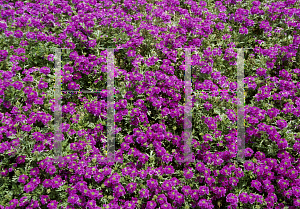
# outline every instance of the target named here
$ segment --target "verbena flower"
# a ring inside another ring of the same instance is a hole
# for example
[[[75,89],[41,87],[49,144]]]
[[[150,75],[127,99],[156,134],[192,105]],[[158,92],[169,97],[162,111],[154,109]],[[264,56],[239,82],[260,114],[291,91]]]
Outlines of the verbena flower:
[[[79,200],[79,196],[76,194],[71,194],[68,198],[68,202],[74,205],[75,204],[77,204]]]
[[[277,120],[276,123],[279,128],[282,129],[286,127],[287,127],[287,122],[285,120],[281,119],[279,120]]]
[[[144,188],[142,188],[139,193],[140,194],[140,198],[144,198],[149,199],[150,195],[149,190]]]
[[[91,209],[97,208],[96,207],[96,201],[94,200],[89,200],[87,203],[87,207]]]
[[[120,185],[115,186],[114,189],[114,195],[118,198],[125,195],[126,194],[125,190],[123,186],[119,184]]]
[[[167,202],[167,197],[163,194],[159,194],[157,197],[157,202],[161,205]]]
[[[164,172],[166,174],[173,174],[175,171],[173,167],[174,166],[169,165],[165,167]]]
[[[212,190],[217,196],[218,198],[223,197],[224,197],[226,193],[226,189],[223,187],[213,187]]]
[[[53,166],[49,166],[46,168],[46,172],[51,175],[53,175],[56,171],[56,170],[55,166],[51,165]]]
[[[27,193],[31,192],[37,187],[35,185],[30,182],[31,183],[29,183],[24,186],[24,191]]]
[[[27,179],[29,178],[27,175],[23,174],[19,176],[18,182],[25,184]]]
[[[183,174],[186,179],[191,179],[194,175],[193,171],[191,169],[187,169],[183,172],[185,173]]]
[[[246,193],[244,192],[239,195],[239,200],[243,203],[245,204],[249,202],[249,195]]]
[[[215,179],[214,178],[210,176],[211,177],[206,177],[205,179],[205,183],[207,183],[210,187],[214,182],[215,184]]]
[[[234,186],[238,186],[237,185],[239,181],[238,179],[234,177],[230,177],[229,180],[229,184]]]
[[[254,168],[254,172],[257,176],[261,176],[265,173],[264,172],[263,166],[257,165],[259,166],[256,166],[255,170]]]
[[[238,199],[236,195],[232,193],[229,193],[226,197],[226,202],[233,204],[237,204],[238,203]]]
[[[178,192],[178,191],[176,192],[177,194],[175,196],[175,200],[177,204],[181,205],[185,202],[184,195]]]
[[[56,188],[60,188],[58,187],[62,186],[63,182],[62,178],[60,176],[56,176],[52,179],[51,184],[52,182],[52,187],[53,189]]]
[[[19,206],[23,207],[21,206],[27,206],[25,205],[29,204],[28,197],[24,196],[25,197],[21,197],[19,202]]]
[[[40,198],[41,202],[43,205],[47,204],[50,199],[48,195],[41,195]]]
[[[51,187],[51,183],[52,183],[50,179],[46,179],[43,181],[43,185],[46,189],[47,188]]]
[[[155,201],[151,200],[152,201],[148,201],[146,207],[148,209],[154,209],[156,206],[157,205]]]
[[[198,190],[198,194],[201,196],[210,194],[209,193],[209,188],[206,186],[200,186]]]
[[[257,180],[252,180],[251,185],[251,187],[253,187],[259,191],[261,191],[261,188],[262,184]]]
[[[133,182],[129,183],[126,187],[126,189],[129,193],[133,193],[136,189],[137,184]]]
[[[209,208],[209,205],[207,199],[200,199],[197,205],[201,208]]]
[[[239,33],[242,34],[248,34],[248,29],[245,27],[243,27],[239,29]]]
[[[47,206],[48,206],[48,208],[52,209],[56,209],[58,205],[58,202],[56,200],[52,200]]]
[[[154,190],[158,185],[158,183],[156,179],[150,178],[152,179],[147,180],[147,184],[148,188],[151,188],[149,189]]]

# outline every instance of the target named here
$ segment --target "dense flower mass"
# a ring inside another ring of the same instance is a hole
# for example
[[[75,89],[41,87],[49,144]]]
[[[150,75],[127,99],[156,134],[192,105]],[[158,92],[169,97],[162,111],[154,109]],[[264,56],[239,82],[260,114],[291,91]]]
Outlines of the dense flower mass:
[[[300,208],[300,137],[299,133],[300,99],[299,91],[300,85],[299,47],[300,41],[299,2],[295,0],[275,1],[199,1],[157,0],[119,1],[80,0],[64,1],[16,1],[0,0],[0,46],[0,147],[1,175],[0,208],[133,208],[258,208]],[[84,93],[79,90],[93,90],[93,93]]]

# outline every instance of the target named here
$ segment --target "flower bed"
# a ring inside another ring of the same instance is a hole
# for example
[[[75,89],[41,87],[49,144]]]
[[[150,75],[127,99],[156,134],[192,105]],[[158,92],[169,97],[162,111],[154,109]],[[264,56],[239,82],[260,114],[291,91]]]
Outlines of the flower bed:
[[[1,78],[0,119],[0,167],[1,171],[0,188],[0,208],[177,208],[298,208],[300,204],[300,164],[299,160],[300,144],[299,47],[300,41],[299,1],[289,0],[284,2],[266,1],[155,1],[151,0],[119,1],[74,0],[70,1],[13,1],[1,0],[0,39],[0,74]],[[63,48],[61,60],[62,90],[98,90],[92,94],[64,93],[61,98],[62,114],[62,163],[54,161],[55,108],[54,89],[55,81],[54,60],[55,48]],[[199,48],[191,50],[193,102],[192,113],[193,138],[192,143],[193,162],[184,163],[183,144],[185,93],[185,52],[183,48]],[[114,81],[115,95],[114,118],[117,132],[115,140],[116,162],[108,162],[107,157],[107,51],[103,48],[118,48],[114,53],[115,73]],[[245,163],[237,160],[238,147],[236,142],[237,134],[237,48],[247,48],[244,53],[245,93]]]

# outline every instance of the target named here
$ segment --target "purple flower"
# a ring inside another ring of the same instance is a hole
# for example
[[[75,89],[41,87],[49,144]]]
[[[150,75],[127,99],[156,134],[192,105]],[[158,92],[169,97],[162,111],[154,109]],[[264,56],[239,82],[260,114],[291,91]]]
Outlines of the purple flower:
[[[254,151],[250,148],[246,148],[245,151],[245,157],[251,157],[253,155]]]
[[[130,193],[133,193],[136,189],[137,183],[132,182],[130,183],[126,186],[126,190]]]
[[[145,179],[147,176],[148,175],[146,171],[144,170],[140,170],[139,173],[140,178]]]
[[[41,202],[43,205],[48,203],[48,202],[50,199],[48,195],[42,195],[40,196]]]
[[[170,180],[165,180],[162,185],[162,189],[166,191],[171,191],[172,189],[172,184]]]
[[[253,172],[254,168],[254,164],[250,161],[246,161],[244,164],[244,168],[247,170],[252,170]]]
[[[166,166],[164,170],[164,173],[167,174],[173,174],[175,171],[173,167],[174,166],[168,165],[170,166]]]
[[[45,179],[43,182],[43,186],[46,188],[52,187],[51,186],[52,183],[50,179]]]
[[[251,185],[251,187],[253,187],[259,191],[261,191],[261,188],[262,184],[257,180],[252,180]]]
[[[74,205],[75,203],[76,205],[79,201],[79,196],[76,194],[71,194],[68,198],[68,202]]]
[[[281,179],[278,181],[278,184],[281,190],[282,188],[283,190],[289,187],[289,180]]]
[[[132,168],[130,174],[128,175],[132,178],[137,177],[139,174],[137,169],[136,168]]]
[[[225,27],[223,23],[219,22],[218,22],[215,27],[219,30],[223,30]]]
[[[207,199],[200,199],[197,205],[201,208],[209,208],[209,205]]]
[[[5,50],[0,50],[0,62],[2,62],[7,58],[8,54],[9,53]]]
[[[51,175],[53,175],[56,171],[56,170],[55,166],[51,165],[50,167],[49,165],[46,169],[46,172]]]
[[[281,119],[279,120],[277,120],[276,123],[279,128],[282,129],[286,127],[287,127],[287,122],[285,120]]]
[[[147,202],[146,209],[152,209],[156,208],[156,204],[157,205],[155,201],[152,200]]]
[[[176,203],[180,205],[184,203],[184,195],[182,194],[177,191],[175,197],[175,199]]]
[[[32,128],[30,125],[22,125],[21,130],[23,131],[30,132]]]
[[[19,199],[12,199],[11,201],[10,199],[9,206],[10,204],[9,208],[16,208],[16,206],[17,206],[19,201],[17,200]]]
[[[183,174],[186,179],[191,179],[194,175],[193,171],[191,169],[187,169],[183,172],[185,173]]]
[[[293,187],[292,188],[292,192],[295,197],[300,198],[300,187],[296,186],[295,186]]]
[[[207,101],[204,105],[204,107],[205,107],[207,111],[211,109],[212,109],[213,105],[208,102]]]
[[[20,198],[19,205],[20,207],[25,206],[28,204],[29,204],[28,197],[24,196],[25,197]]]
[[[199,199],[199,190],[194,189],[191,191],[191,195],[192,199],[197,200]]]
[[[140,193],[140,198],[144,198],[148,199],[150,196],[149,190],[144,188],[140,190],[139,195]]]
[[[126,201],[124,205],[124,207],[128,209],[132,209],[136,208],[135,202],[133,201]]]
[[[27,179],[29,178],[27,175],[23,174],[19,176],[18,182],[25,184]]]
[[[31,182],[27,184],[24,186],[24,191],[27,193],[31,192],[37,187],[32,183]]]
[[[33,208],[36,208],[40,206],[38,201],[37,200],[33,200],[32,198],[30,205],[29,206]]]
[[[93,48],[97,45],[97,41],[95,40],[89,40],[88,42],[88,46],[89,48]]]
[[[25,159],[26,157],[27,156],[23,155],[16,158],[18,159],[15,161],[19,164],[25,163]]]
[[[253,1],[252,4],[254,6],[258,6],[256,7],[260,6],[261,2],[259,1]]]
[[[260,68],[259,67],[256,71],[256,74],[260,76],[264,76],[266,73],[266,69]]]
[[[63,181],[60,176],[56,176],[56,177],[52,179],[51,184],[52,182],[52,188],[54,189],[55,188],[59,188],[63,183]]]
[[[249,195],[246,193],[244,192],[240,194],[239,197],[240,201],[245,204],[249,202]]]
[[[210,176],[211,177],[206,177],[205,179],[205,183],[206,183],[211,186],[214,182],[215,184],[215,179],[214,178]]]
[[[217,196],[217,197],[221,198],[219,197],[224,197],[226,193],[226,189],[223,187],[216,187],[214,188],[213,186],[212,190]]]
[[[50,73],[50,68],[48,67],[42,67],[41,69],[40,67],[40,72],[46,75]]]
[[[209,188],[206,186],[200,186],[198,192],[198,194],[201,196],[210,194],[209,193]]]
[[[156,189],[158,185],[158,183],[156,179],[150,178],[152,179],[147,180],[147,184],[148,188],[150,188],[152,190]]]
[[[114,190],[114,195],[118,198],[125,195],[126,193],[124,187],[120,184],[116,186],[115,185],[113,192]]]
[[[23,36],[23,32],[21,30],[17,30],[14,32],[14,36],[17,38],[22,38]]]
[[[59,203],[55,200],[53,200],[47,205],[49,209],[56,209],[58,204]]]
[[[203,139],[205,142],[212,141],[213,141],[213,139],[211,135],[209,134],[205,134],[203,137]]]
[[[220,170],[220,174],[224,175],[225,176],[230,176],[231,175],[231,171],[229,170],[227,166],[225,166]]]
[[[297,178],[299,174],[298,170],[294,169],[292,169],[288,170],[287,174],[288,172],[288,177],[293,180],[297,179]]]
[[[167,163],[172,162],[172,155],[168,154],[165,154],[162,156],[162,160]]]
[[[38,177],[36,178],[31,178],[30,183],[31,183],[35,186],[38,186],[40,183],[40,178]]]
[[[277,141],[278,149],[282,149],[280,150],[285,149],[288,147],[288,143],[285,139],[281,139]]]
[[[31,168],[30,175],[33,176],[37,177],[39,174],[39,169],[36,167],[32,169]]]
[[[188,185],[184,186],[183,186],[181,190],[184,194],[186,196],[190,195],[192,191],[190,186]]]
[[[204,172],[205,168],[205,167],[204,163],[200,162],[199,161],[196,165],[196,170],[199,172]]]
[[[96,201],[94,200],[89,200],[87,203],[87,207],[91,209],[97,208],[96,207]]]
[[[248,29],[245,27],[243,27],[239,29],[239,33],[242,34],[248,34]]]
[[[268,206],[274,206],[274,203],[277,202],[277,196],[273,193],[268,193],[268,195],[266,199],[264,200],[266,201]]]
[[[159,196],[158,194],[157,201],[160,205],[161,205],[167,202],[167,198],[164,194],[160,194]]]
[[[103,196],[103,195],[99,193],[99,191],[95,189],[92,189],[88,191],[88,196],[89,198],[95,200],[93,199],[98,199]]]
[[[236,195],[232,193],[229,193],[226,197],[226,202],[228,202],[232,204],[237,204],[238,203],[238,199]]]
[[[237,186],[237,185],[239,181],[238,179],[234,177],[230,177],[228,182],[229,182],[230,185]]]
[[[128,57],[134,57],[136,54],[137,53],[133,50],[129,50],[127,53]]]
[[[36,37],[36,34],[33,32],[28,32],[26,35],[27,38],[29,39],[33,39],[33,41]]]
[[[254,156],[256,159],[261,160],[261,161],[265,159],[265,154],[262,152],[256,152]]]

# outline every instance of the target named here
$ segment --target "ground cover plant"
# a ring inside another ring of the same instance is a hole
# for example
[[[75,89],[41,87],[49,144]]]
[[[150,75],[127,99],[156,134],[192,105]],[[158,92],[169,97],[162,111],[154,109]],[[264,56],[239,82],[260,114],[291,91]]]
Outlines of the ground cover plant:
[[[300,164],[299,160],[300,144],[300,78],[299,54],[300,34],[300,8],[298,0],[276,1],[220,1],[138,0],[100,1],[92,0],[52,1],[44,0],[16,1],[0,0],[1,9],[0,30],[0,95],[0,171],[0,208],[187,208],[300,208]],[[98,90],[96,94],[62,93],[62,151],[64,160],[60,163],[54,162],[54,87],[55,81],[54,56],[56,47],[67,48],[62,50],[62,90]],[[184,48],[199,48],[192,51],[193,138],[192,145],[194,162],[181,163],[184,143],[182,139],[185,98],[184,88],[185,58]],[[115,144],[117,162],[106,162],[107,89],[106,48],[118,48],[115,52],[115,122],[117,130]],[[237,161],[236,96],[237,48],[249,48],[244,53],[245,87],[245,137],[246,141],[245,162]]]

